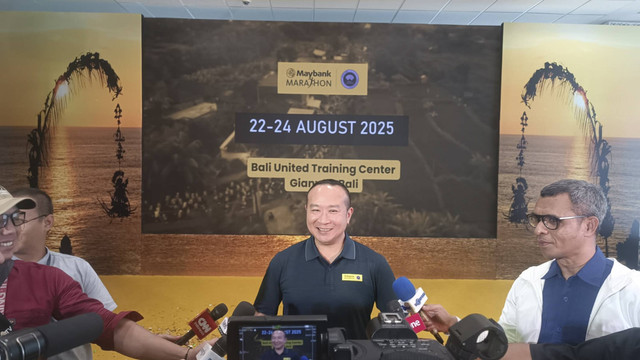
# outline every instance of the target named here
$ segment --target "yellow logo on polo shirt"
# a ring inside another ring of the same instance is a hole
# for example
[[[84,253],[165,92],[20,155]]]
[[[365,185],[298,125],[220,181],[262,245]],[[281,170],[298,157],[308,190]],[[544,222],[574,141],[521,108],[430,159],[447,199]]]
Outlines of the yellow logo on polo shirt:
[[[342,274],[342,281],[349,281],[362,282],[363,280],[363,275],[359,274]]]

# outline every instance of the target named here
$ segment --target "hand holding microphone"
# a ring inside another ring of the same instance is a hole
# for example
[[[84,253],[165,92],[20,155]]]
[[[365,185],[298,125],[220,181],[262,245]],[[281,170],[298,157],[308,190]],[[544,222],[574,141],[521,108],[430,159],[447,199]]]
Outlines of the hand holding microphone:
[[[450,327],[456,324],[459,320],[458,318],[449,314],[441,305],[437,304],[426,304],[422,307],[422,311],[425,312],[428,319],[425,323],[427,330],[431,331],[432,329],[436,329],[438,331],[448,333]]]
[[[416,289],[409,279],[405,277],[398,277],[393,284],[393,289],[396,295],[402,301],[409,306],[409,310],[414,314],[420,314],[425,321],[430,321],[430,318],[426,312],[421,309],[425,305],[428,298],[421,288]],[[435,338],[440,344],[444,344],[442,337],[438,334],[437,330],[433,329],[430,331]]]
[[[203,348],[196,355],[197,360],[221,360],[226,355],[227,335],[227,318],[225,318],[219,327],[221,338],[212,346],[205,344]],[[235,310],[233,311],[232,316],[251,316],[255,314],[255,308],[249,303],[245,301],[241,301],[237,306]]]

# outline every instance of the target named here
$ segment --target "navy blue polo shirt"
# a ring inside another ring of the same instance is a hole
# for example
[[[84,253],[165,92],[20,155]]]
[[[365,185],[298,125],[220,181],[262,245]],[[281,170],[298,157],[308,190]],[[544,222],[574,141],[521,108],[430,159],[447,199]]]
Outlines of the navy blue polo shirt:
[[[601,286],[610,273],[613,265],[612,261],[605,256],[597,246],[594,255],[577,274],[565,280],[556,261],[552,262],[549,271],[542,277],[545,281],[543,293],[542,323],[538,343],[563,343],[574,345],[585,341],[589,319],[596,298]]]
[[[285,348],[282,354],[277,354],[273,348],[271,348],[261,355],[260,360],[299,360],[300,356],[294,351],[290,349]]]
[[[269,315],[276,315],[280,302],[283,302],[283,315],[327,315],[329,327],[342,327],[346,329],[348,339],[366,339],[366,326],[370,319],[374,301],[380,311],[387,311],[387,304],[396,297],[391,286],[395,278],[389,265],[384,257],[364,245],[354,241],[346,234],[343,250],[331,265],[319,254],[313,236],[276,254],[272,259],[266,272],[254,304],[257,311]]]

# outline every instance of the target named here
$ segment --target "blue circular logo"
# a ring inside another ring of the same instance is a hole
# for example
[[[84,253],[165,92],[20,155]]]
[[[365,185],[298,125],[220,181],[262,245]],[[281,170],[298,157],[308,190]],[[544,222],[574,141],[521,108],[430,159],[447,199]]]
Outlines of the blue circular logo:
[[[359,77],[356,71],[352,70],[347,70],[345,71],[344,71],[341,77],[341,82],[344,88],[348,89],[352,89],[356,87],[357,86],[359,81]]]

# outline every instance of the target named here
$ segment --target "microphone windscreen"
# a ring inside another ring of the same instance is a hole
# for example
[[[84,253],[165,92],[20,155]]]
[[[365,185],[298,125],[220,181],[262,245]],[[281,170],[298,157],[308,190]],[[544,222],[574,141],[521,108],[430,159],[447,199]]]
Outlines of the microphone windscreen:
[[[221,304],[216,305],[212,311],[210,313],[213,319],[216,320],[221,318],[228,312],[228,308],[227,307],[224,303],[219,303]]]
[[[412,298],[416,294],[416,290],[414,286],[408,278],[404,277],[399,277],[393,282],[392,286],[395,293],[398,298],[403,301],[407,301]]]
[[[42,326],[36,328],[46,340],[46,346],[45,357],[49,357],[81,345],[89,343],[97,339],[103,333],[103,320],[97,313],[86,313]]]
[[[255,313],[255,309],[253,305],[246,301],[243,301],[238,304],[236,308],[233,312],[232,316],[253,316]]]

